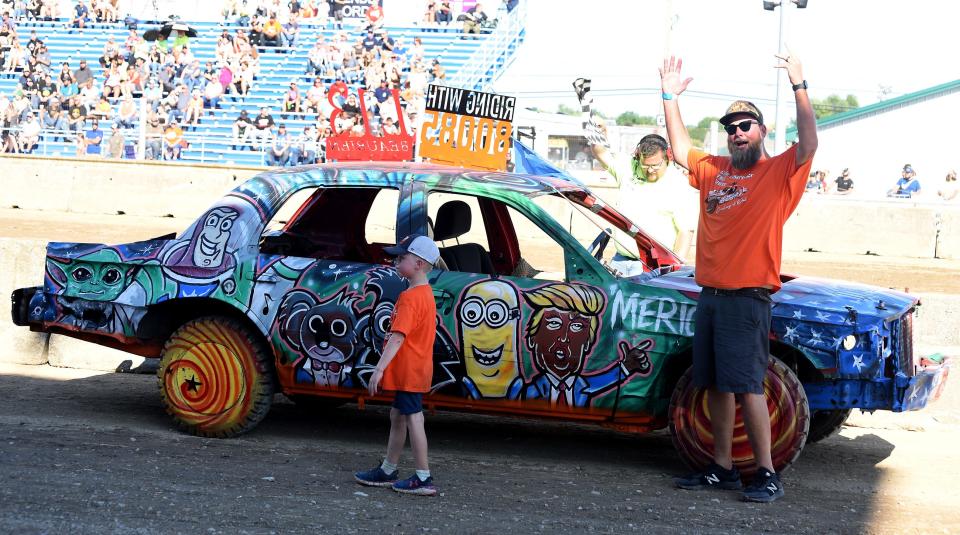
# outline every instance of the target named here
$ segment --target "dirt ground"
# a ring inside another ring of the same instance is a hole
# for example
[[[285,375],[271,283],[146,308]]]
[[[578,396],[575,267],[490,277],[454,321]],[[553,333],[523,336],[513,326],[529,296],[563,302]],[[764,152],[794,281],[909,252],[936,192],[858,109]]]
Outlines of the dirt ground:
[[[960,493],[954,481],[960,465],[957,388],[923,413],[858,415],[838,434],[806,448],[797,463],[783,474],[788,495],[772,505],[745,504],[731,491],[683,491],[672,488],[672,477],[685,472],[665,432],[636,436],[587,426],[449,413],[427,415],[432,470],[442,493],[434,498],[402,496],[385,489],[362,488],[351,481],[353,471],[374,466],[383,453],[388,426],[385,408],[348,406],[322,413],[307,413],[279,398],[265,421],[251,433],[232,440],[201,439],[176,432],[161,408],[153,375],[107,374],[39,366],[0,365],[0,532],[24,534],[57,533],[516,533],[565,532],[576,533],[960,533]],[[402,471],[410,471],[409,456],[402,460]]]
[[[374,466],[383,454],[388,427],[385,408],[348,406],[325,412],[306,412],[279,396],[267,419],[250,434],[230,440],[202,439],[178,433],[162,410],[154,376],[0,364],[0,533],[531,533],[563,531],[578,533],[960,533],[960,488],[954,483],[960,468],[960,389],[954,376],[942,400],[920,413],[854,414],[838,435],[807,446],[797,463],[783,474],[788,496],[771,505],[744,504],[735,492],[692,492],[673,489],[672,478],[686,471],[673,449],[668,434],[630,435],[583,425],[440,412],[427,416],[432,468],[442,494],[436,498],[409,497],[353,484],[352,472]],[[958,262],[789,252],[784,259],[784,272],[841,278],[920,292],[960,293]],[[120,243],[183,230],[189,221],[175,219],[74,215],[0,209],[0,237]],[[411,470],[408,456],[401,470]]]

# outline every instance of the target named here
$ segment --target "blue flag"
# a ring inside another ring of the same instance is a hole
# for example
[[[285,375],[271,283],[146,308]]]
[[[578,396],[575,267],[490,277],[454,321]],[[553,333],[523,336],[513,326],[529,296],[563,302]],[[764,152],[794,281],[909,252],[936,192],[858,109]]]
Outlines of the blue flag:
[[[585,186],[582,182],[572,176],[564,171],[559,169],[528,147],[518,140],[513,139],[514,153],[513,158],[514,168],[513,172],[518,173],[561,178],[572,182],[581,186]]]

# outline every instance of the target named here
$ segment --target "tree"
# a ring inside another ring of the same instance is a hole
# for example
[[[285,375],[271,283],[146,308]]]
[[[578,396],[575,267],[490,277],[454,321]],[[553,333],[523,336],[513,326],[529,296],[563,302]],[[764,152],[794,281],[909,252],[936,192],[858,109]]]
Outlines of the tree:
[[[720,118],[710,116],[702,119],[699,122],[696,126],[687,125],[688,133],[694,146],[698,148],[702,148],[704,140],[710,130],[710,126],[713,121],[716,121]]]
[[[859,107],[858,99],[852,94],[848,94],[845,98],[835,94],[832,94],[823,99],[812,99],[811,101],[817,120],[834,114],[848,111]]]
[[[565,115],[578,115],[582,112],[579,110],[577,110],[565,104],[562,103],[558,105],[557,113]]]
[[[711,116],[703,118],[697,125],[697,128],[709,129],[712,122],[715,121],[719,121],[719,117],[713,117]]]
[[[619,126],[650,125],[656,125],[656,121],[654,117],[650,116],[641,116],[635,112],[631,111],[626,111],[617,116],[616,123]]]

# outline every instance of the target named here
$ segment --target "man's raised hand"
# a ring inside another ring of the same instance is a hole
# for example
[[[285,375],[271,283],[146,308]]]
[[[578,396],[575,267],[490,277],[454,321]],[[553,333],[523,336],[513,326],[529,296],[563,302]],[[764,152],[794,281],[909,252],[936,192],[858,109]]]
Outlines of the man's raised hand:
[[[669,58],[664,58],[663,65],[659,70],[661,79],[662,92],[677,95],[681,94],[692,80],[692,78],[683,79],[681,75],[682,59],[671,55]]]
[[[781,61],[774,67],[786,69],[791,84],[798,84],[803,81],[802,66],[799,58],[793,54],[789,47],[785,45],[786,53],[782,55],[778,54],[773,55]]]

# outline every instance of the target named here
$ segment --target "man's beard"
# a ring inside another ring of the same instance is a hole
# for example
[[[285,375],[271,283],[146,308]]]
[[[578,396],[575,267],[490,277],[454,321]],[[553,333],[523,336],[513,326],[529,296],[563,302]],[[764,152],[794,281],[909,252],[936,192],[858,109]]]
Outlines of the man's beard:
[[[762,151],[759,139],[757,142],[748,144],[746,150],[735,150],[736,146],[732,142],[728,142],[728,149],[731,155],[731,166],[737,169],[746,169],[751,167],[757,163],[761,157]]]

